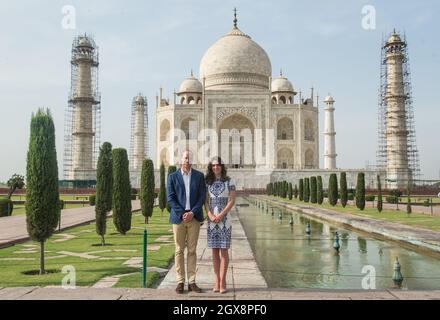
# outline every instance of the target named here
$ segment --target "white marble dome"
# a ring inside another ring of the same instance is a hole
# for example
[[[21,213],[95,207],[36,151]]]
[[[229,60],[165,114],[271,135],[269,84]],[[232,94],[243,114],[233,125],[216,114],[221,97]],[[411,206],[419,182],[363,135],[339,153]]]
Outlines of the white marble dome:
[[[272,80],[271,88],[272,92],[294,92],[294,89],[292,83],[286,78],[282,76],[279,76],[279,77]]]
[[[332,96],[329,95],[325,97],[324,102],[327,103],[334,103],[335,101]]]
[[[232,31],[222,37],[207,50],[202,59],[200,65],[200,77],[205,79],[205,88],[214,89],[226,89],[238,86],[251,86],[268,88],[269,81],[272,71],[270,59],[264,49],[251,39],[252,38],[241,31],[236,27],[233,27]]]
[[[179,93],[183,93],[187,92],[192,93],[202,93],[202,85],[200,81],[191,74],[189,77],[182,82],[179,89]]]

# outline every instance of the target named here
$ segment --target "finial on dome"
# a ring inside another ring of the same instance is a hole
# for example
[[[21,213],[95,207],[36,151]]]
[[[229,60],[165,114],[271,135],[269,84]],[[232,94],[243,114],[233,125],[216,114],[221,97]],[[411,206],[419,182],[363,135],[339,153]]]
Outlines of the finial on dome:
[[[235,7],[234,10],[234,21],[233,19],[234,24],[234,28],[237,28],[237,20],[238,22],[237,17],[237,11]]]
[[[193,69],[191,67],[191,77],[193,77]]]
[[[281,67],[280,72],[280,77],[282,77],[283,76],[282,69]]]

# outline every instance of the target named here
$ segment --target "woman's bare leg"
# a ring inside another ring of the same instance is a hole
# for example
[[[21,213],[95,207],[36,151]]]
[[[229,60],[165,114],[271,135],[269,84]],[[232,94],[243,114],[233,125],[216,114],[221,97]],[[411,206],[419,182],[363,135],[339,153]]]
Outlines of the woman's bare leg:
[[[228,249],[220,249],[221,255],[220,274],[220,291],[226,290],[226,278],[229,262],[229,256]]]
[[[213,248],[212,251],[213,262],[215,277],[215,283],[214,288],[215,290],[219,290],[220,288],[220,249],[216,248]]]

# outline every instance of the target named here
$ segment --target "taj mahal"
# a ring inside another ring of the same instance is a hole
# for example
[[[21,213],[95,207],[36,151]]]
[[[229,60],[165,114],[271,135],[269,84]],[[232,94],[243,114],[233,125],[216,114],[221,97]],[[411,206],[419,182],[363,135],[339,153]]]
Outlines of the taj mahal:
[[[264,188],[266,184],[281,177],[295,181],[318,171],[323,177],[337,171],[334,118],[334,99],[329,95],[323,100],[325,116],[324,145],[324,169],[319,169],[319,96],[315,97],[313,87],[307,97],[302,92],[297,92],[289,79],[281,73],[273,78],[271,62],[265,50],[248,35],[238,28],[235,13],[232,29],[212,45],[205,53],[200,63],[199,79],[192,73],[182,82],[178,91],[174,93],[173,100],[163,98],[162,87],[156,102],[156,166],[178,164],[180,157],[179,150],[176,146],[176,137],[183,143],[183,147],[191,150],[196,154],[203,150],[204,139],[200,139],[200,133],[209,129],[214,132],[214,150],[210,150],[212,155],[220,155],[228,166],[230,175],[234,177],[239,189],[256,188]],[[348,179],[354,180],[359,170],[346,170]],[[194,166],[204,170],[206,163],[195,162]],[[265,161],[259,162],[256,158],[259,149]],[[371,182],[375,181],[377,172],[371,172]]]
[[[378,175],[386,188],[405,188],[417,178],[419,171],[418,153],[415,134],[406,39],[395,31],[382,43],[382,57],[378,128],[378,161],[376,166],[371,168],[340,168],[337,164],[337,155],[335,116],[335,99],[329,94],[321,100],[312,86],[307,93],[297,89],[282,71],[274,74],[270,58],[264,49],[247,34],[239,29],[236,11],[231,30],[221,37],[208,48],[201,59],[198,77],[192,70],[171,98],[164,96],[162,86],[156,98],[155,119],[156,141],[151,141],[148,132],[148,109],[147,98],[140,93],[132,100],[131,116],[130,167],[131,185],[139,189],[143,159],[150,157],[150,148],[155,150],[156,182],[159,186],[159,168],[163,163],[165,167],[178,164],[182,151],[188,149],[195,155],[193,166],[204,172],[211,157],[221,156],[235,182],[238,190],[255,189],[264,189],[268,183],[283,180],[297,184],[302,177],[321,176],[326,188],[330,174],[346,172],[348,186],[352,189],[356,184],[357,174],[363,171],[367,188],[376,188]],[[75,37],[72,47],[72,82],[65,119],[64,181],[68,184],[79,185],[92,185],[96,180],[96,162],[100,144],[100,93],[98,85],[98,47],[89,35]],[[320,155],[320,137],[324,144]],[[324,127],[319,126],[321,114]]]

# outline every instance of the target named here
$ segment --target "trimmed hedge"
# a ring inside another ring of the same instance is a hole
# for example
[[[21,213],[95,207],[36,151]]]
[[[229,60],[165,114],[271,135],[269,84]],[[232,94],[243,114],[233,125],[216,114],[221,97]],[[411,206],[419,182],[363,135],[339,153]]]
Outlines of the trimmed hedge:
[[[89,198],[89,202],[90,206],[95,206],[96,202],[96,194],[92,195],[90,195]]]
[[[387,196],[386,199],[387,202],[391,204],[397,204],[398,200],[398,197],[396,196]]]
[[[304,191],[303,196],[304,202],[309,202],[310,200],[310,179],[308,178],[304,178]]]
[[[310,178],[310,202],[313,203],[317,203],[317,180],[315,176],[314,176]]]
[[[365,197],[365,201],[375,201],[375,195],[366,195]]]
[[[13,211],[13,204],[12,200],[5,198],[0,198],[0,217],[9,216],[11,216]]]
[[[336,174],[331,174],[329,178],[328,198],[329,204],[335,207],[338,201],[338,185],[337,178]]]
[[[346,172],[341,172],[340,177],[340,198],[342,207],[346,207],[348,199],[347,183],[346,176]]]

